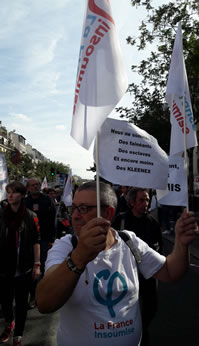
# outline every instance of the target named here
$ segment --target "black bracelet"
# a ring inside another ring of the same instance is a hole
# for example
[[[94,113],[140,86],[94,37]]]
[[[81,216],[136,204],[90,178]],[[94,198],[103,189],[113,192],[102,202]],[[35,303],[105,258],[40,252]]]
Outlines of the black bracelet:
[[[67,257],[66,260],[68,267],[71,271],[79,275],[81,275],[84,271],[85,267],[84,269],[78,269],[74,264],[71,258],[71,256],[72,252],[70,252]]]

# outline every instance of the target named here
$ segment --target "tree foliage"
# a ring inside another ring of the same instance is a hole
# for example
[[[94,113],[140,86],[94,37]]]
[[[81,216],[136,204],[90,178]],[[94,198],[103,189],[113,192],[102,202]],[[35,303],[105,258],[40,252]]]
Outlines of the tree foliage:
[[[12,152],[8,151],[6,153],[6,165],[7,163],[8,176],[10,181],[14,180],[18,180],[17,181],[24,179],[22,178],[25,177],[29,178],[32,174],[34,171],[34,165],[30,156],[26,154],[20,154],[20,160],[18,164],[13,164],[11,160],[11,153]]]
[[[45,176],[46,176],[48,182],[52,182],[55,178],[51,176],[51,171],[50,173],[51,168],[54,168],[56,174],[57,173],[68,174],[69,172],[70,167],[62,163],[48,160],[46,161],[40,161],[36,164],[29,155],[25,154],[20,154],[20,160],[18,164],[13,164],[11,160],[11,152],[7,152],[6,155],[6,159],[9,181],[15,180],[20,181],[21,181],[25,178],[35,177],[39,178],[41,182],[42,182]]]
[[[120,113],[122,117],[126,117],[131,122],[145,130],[156,137],[161,147],[168,152],[170,140],[170,126],[169,109],[165,102],[165,93],[171,56],[177,29],[177,24],[180,20],[182,24],[183,40],[183,52],[185,60],[195,121],[199,121],[199,37],[199,23],[198,19],[199,9],[199,4],[198,0],[179,0],[154,8],[151,0],[131,0],[132,6],[135,7],[143,6],[147,11],[147,15],[139,27],[139,37],[128,36],[127,43],[135,47],[140,51],[148,51],[151,46],[151,53],[137,65],[132,65],[132,71],[141,75],[141,83],[138,85],[131,83],[128,90],[131,94],[133,99],[132,106],[128,108],[121,107],[117,109]],[[157,47],[154,51],[155,46]]]

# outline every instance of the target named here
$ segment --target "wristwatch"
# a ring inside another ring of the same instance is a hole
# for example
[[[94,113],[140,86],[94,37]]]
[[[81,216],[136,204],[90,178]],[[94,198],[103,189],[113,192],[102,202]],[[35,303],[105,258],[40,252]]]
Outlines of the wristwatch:
[[[84,269],[78,269],[74,264],[71,258],[71,256],[72,252],[70,252],[67,257],[66,260],[68,267],[70,270],[79,275],[81,275],[84,271],[85,267]]]

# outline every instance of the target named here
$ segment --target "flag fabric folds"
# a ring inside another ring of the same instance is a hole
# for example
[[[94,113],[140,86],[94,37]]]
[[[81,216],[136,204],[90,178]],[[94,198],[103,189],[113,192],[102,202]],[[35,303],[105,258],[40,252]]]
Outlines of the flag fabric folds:
[[[122,59],[120,46],[116,31],[115,24],[111,12],[110,1],[106,0],[87,0],[87,7],[83,27],[76,81],[71,133],[71,136],[84,148],[88,149],[101,126],[104,121],[123,96],[128,86],[128,82],[127,75],[125,71]]]
[[[5,188],[8,183],[8,174],[6,160],[5,153],[0,153],[0,201],[1,201],[7,198],[7,193],[5,189]]]
[[[47,180],[46,176],[45,176],[41,185],[41,190],[43,190],[43,189],[48,187]]]
[[[67,180],[65,185],[64,190],[62,197],[62,201],[63,201],[66,207],[71,206],[72,206],[72,170],[70,170]]]
[[[172,128],[171,130],[170,151],[170,155],[174,155],[184,151],[185,146],[184,125],[185,120],[186,136],[186,150],[197,145],[197,139],[190,96],[186,70],[183,53],[182,34],[181,23],[179,22],[173,50],[171,60],[166,92],[166,100],[170,108],[170,119]]]

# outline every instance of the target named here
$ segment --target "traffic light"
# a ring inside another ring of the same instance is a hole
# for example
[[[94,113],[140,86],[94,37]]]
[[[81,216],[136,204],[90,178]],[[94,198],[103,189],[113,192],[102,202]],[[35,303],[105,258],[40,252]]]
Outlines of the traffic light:
[[[52,167],[50,168],[51,176],[54,176],[55,174],[55,169]]]

